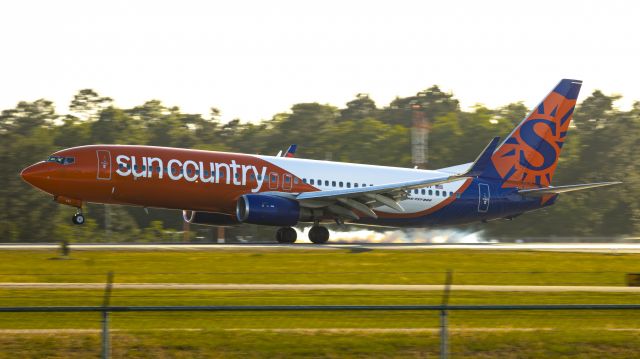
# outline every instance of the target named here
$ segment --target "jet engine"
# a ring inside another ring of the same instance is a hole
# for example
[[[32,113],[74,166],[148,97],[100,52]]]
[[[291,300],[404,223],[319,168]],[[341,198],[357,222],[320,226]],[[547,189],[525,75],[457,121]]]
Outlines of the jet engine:
[[[307,221],[312,219],[313,213],[309,209],[301,208],[298,202],[294,200],[278,196],[263,194],[246,194],[239,197],[236,207],[236,217],[239,222],[262,225],[281,226],[287,227],[296,225],[300,221]]]

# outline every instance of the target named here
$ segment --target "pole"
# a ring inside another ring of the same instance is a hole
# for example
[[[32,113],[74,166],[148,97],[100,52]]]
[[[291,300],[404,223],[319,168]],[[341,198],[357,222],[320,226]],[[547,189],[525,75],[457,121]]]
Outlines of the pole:
[[[217,229],[217,243],[225,243],[225,231],[224,227],[220,226]]]
[[[448,305],[449,299],[452,280],[452,270],[447,270],[445,281],[445,285],[444,290],[442,301],[442,308],[443,308],[440,312],[440,359],[448,359],[448,312],[446,308]]]
[[[101,359],[110,359],[110,353],[109,330],[109,311],[105,308],[102,312],[102,348]]]
[[[109,314],[108,307],[109,307],[112,288],[113,282],[113,271],[109,271],[107,275],[107,280],[103,299],[102,312],[102,348],[101,359],[110,359],[109,321]]]

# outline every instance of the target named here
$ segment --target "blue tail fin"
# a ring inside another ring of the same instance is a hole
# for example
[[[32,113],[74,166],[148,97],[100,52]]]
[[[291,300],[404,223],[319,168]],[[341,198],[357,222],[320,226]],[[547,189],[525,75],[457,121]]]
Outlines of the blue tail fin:
[[[287,150],[284,155],[284,157],[295,157],[295,153],[297,148],[297,145],[295,144],[291,144]]]

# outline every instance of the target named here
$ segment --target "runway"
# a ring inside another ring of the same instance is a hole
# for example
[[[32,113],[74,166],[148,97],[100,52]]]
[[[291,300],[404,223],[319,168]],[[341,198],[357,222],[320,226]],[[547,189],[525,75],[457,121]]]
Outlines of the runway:
[[[148,290],[302,290],[306,291],[321,290],[347,290],[390,291],[444,291],[444,285],[407,285],[385,284],[222,284],[196,283],[192,284],[186,283],[114,283],[112,288],[122,290],[137,290],[141,289]],[[640,287],[606,286],[535,286],[513,285],[452,285],[450,290],[455,291],[500,292],[588,292],[611,293],[640,293]],[[87,289],[104,290],[105,283],[17,283],[5,282],[0,284],[0,289],[63,289],[76,290]]]
[[[332,243],[324,245],[318,245],[306,243],[294,244],[194,244],[187,243],[183,244],[178,243],[168,244],[134,244],[114,243],[112,244],[71,244],[69,248],[73,251],[106,250],[139,250],[184,251],[207,250],[343,250],[360,251],[383,250],[438,250],[446,249],[494,251],[539,251],[572,252],[626,253],[640,253],[640,243],[494,243],[468,244],[440,244],[406,243],[364,243],[360,244],[348,243]],[[21,244],[5,243],[0,245],[0,250],[56,250],[60,248],[60,244],[56,243],[38,244]]]

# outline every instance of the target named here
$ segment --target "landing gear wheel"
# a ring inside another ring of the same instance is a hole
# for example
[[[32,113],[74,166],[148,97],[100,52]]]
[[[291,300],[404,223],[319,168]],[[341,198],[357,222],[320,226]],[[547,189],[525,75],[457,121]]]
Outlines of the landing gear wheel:
[[[72,218],[72,222],[77,225],[81,225],[85,223],[85,219],[82,213],[76,213]]]
[[[316,244],[322,244],[326,243],[329,239],[329,232],[327,228],[322,226],[316,225],[309,230],[308,236],[311,242],[315,243]]]
[[[277,230],[276,235],[276,239],[278,243],[293,243],[295,242],[297,238],[297,234],[296,232],[293,228],[289,227],[282,227]]]

